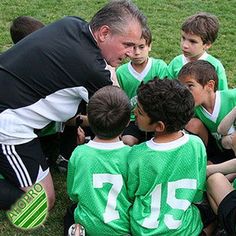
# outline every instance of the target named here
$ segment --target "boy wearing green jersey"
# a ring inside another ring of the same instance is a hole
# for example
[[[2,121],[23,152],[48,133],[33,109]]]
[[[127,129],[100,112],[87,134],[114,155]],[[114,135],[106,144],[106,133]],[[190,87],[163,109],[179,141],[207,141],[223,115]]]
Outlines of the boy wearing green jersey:
[[[176,80],[162,79],[164,80],[155,79],[140,86],[137,92],[137,96],[138,102],[135,111],[136,120],[140,129],[146,131],[151,131],[155,132],[155,137],[144,143],[133,146],[128,159],[128,193],[132,203],[130,210],[131,235],[163,235],[167,236],[180,235],[186,235],[197,236],[202,233],[203,225],[198,207],[193,204],[202,201],[206,180],[206,153],[204,145],[199,137],[187,134],[182,131],[186,123],[190,120],[194,113],[194,100],[188,89]]]
[[[106,86],[95,93],[91,98],[88,104],[88,119],[91,130],[95,133],[95,138],[86,144],[78,146],[73,152],[69,160],[67,180],[67,191],[70,198],[76,204],[72,211],[72,216],[67,215],[65,219],[71,217],[71,223],[75,223],[81,225],[85,228],[86,235],[97,235],[101,236],[110,235],[125,235],[129,234],[129,221],[128,210],[131,204],[128,199],[127,188],[127,160],[131,147],[124,144],[119,138],[120,135],[129,122],[131,110],[129,100],[125,93],[119,87],[111,86]],[[69,224],[65,228],[65,235],[67,235],[68,228]]]
[[[182,25],[181,30],[181,46],[182,54],[177,56],[172,60],[168,66],[168,76],[171,78],[177,78],[180,70],[185,64],[191,61],[201,60],[205,60],[209,62],[214,66],[218,76],[219,80],[218,85],[218,89],[221,90],[228,89],[228,85],[224,67],[220,61],[211,55],[206,52],[212,45],[218,36],[219,24],[217,17],[208,13],[202,12],[191,16],[186,19]]]
[[[208,186],[207,187],[207,191],[209,200],[214,211],[218,216],[219,221],[222,226],[230,236],[236,236],[236,180],[235,178],[233,186],[224,175],[236,172],[236,159],[234,159],[224,162],[220,164],[210,165],[207,168],[207,174],[209,177],[207,181]]]
[[[142,30],[142,36],[138,45],[134,46],[133,54],[129,56],[131,60],[128,63],[124,64],[117,68],[116,73],[118,81],[120,86],[125,92],[129,98],[133,107],[135,107],[136,103],[136,92],[139,86],[142,81],[146,83],[147,81],[151,80],[155,77],[162,79],[167,76],[167,67],[166,63],[162,60],[149,57],[149,52],[151,51],[152,35],[150,29],[147,27]],[[140,142],[145,141],[146,137],[146,133],[139,130],[135,122],[135,115],[131,111],[130,123],[128,127],[124,131],[122,135],[122,139],[124,143],[131,146]]]
[[[203,60],[197,60],[199,61],[191,62],[187,63],[181,70],[179,74],[179,80],[187,86],[193,95],[195,102],[195,115],[207,128],[216,141],[216,144],[214,148],[218,150],[217,154],[209,158],[210,161],[214,163],[219,163],[236,157],[232,149],[228,150],[222,146],[222,139],[225,135],[229,135],[233,134],[236,130],[234,124],[231,125],[230,129],[228,129],[226,134],[224,135],[218,132],[218,127],[227,114],[236,106],[236,89],[233,89],[217,91],[218,81],[218,77],[214,67],[208,62]]]

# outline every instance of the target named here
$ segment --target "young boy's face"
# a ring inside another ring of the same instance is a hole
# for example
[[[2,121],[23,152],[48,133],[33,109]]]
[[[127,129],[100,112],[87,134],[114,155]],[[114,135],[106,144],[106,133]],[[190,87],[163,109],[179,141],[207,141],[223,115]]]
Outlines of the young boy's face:
[[[195,105],[196,106],[202,105],[204,103],[204,99],[206,99],[207,95],[206,86],[203,87],[201,84],[196,81],[194,77],[190,76],[186,76],[185,78],[181,78],[179,79],[181,83],[185,84],[189,89],[193,96],[194,97]]]
[[[139,41],[138,45],[134,46],[133,51],[133,52],[130,56],[130,58],[132,62],[132,64],[138,65],[142,64],[146,62],[148,58],[150,50],[151,50],[151,46],[152,45],[148,46],[145,39],[143,38]]]
[[[181,33],[181,48],[184,55],[186,57],[191,61],[195,61],[199,59],[204,53],[206,50],[210,48],[211,44],[203,44],[201,37],[194,34],[189,33],[185,33],[183,30]]]
[[[135,116],[137,124],[140,130],[150,132],[155,131],[155,124],[150,124],[150,119],[146,112],[143,109],[142,105],[138,102],[136,107],[134,111]]]

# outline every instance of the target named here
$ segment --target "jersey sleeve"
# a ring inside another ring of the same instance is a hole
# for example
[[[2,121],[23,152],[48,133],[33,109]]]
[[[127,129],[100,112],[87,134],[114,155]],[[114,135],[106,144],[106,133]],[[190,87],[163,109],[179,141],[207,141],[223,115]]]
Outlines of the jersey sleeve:
[[[168,73],[167,66],[166,62],[160,59],[157,61],[157,65],[156,68],[158,69],[157,74],[157,76],[161,79],[162,79],[168,76]]]
[[[171,79],[177,79],[179,72],[183,65],[181,58],[182,58],[180,54],[179,56],[177,56],[168,64],[167,69],[167,77]]]
[[[69,160],[68,166],[67,179],[67,192],[69,197],[72,201],[76,202],[78,201],[76,195],[73,191],[74,182],[75,174],[75,161],[74,163],[75,157],[75,150],[72,154],[72,155]]]

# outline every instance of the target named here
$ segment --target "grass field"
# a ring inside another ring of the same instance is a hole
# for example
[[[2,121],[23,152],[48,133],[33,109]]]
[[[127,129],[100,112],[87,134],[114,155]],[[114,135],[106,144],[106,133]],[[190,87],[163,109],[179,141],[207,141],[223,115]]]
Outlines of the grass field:
[[[225,67],[229,84],[231,88],[235,87],[236,81],[236,67],[234,64],[236,60],[236,49],[235,45],[236,37],[236,0],[194,0],[168,0],[136,0],[135,2],[145,14],[148,18],[149,23],[153,36],[153,42],[151,56],[163,59],[168,63],[174,57],[180,53],[179,41],[180,39],[180,26],[183,20],[188,16],[200,11],[206,11],[214,14],[218,16],[221,26],[218,38],[209,51],[210,54],[220,59]],[[0,0],[0,7],[1,11],[0,18],[0,52],[3,52],[12,46],[9,31],[9,27],[11,20],[20,15],[29,15],[37,18],[47,24],[61,18],[66,15],[75,15],[83,18],[89,20],[96,11],[108,1],[102,0],[69,0]],[[57,196],[56,204],[54,208],[50,213],[44,225],[37,230],[25,232],[17,229],[10,225],[4,213],[0,210],[0,236],[5,235],[61,235],[63,231],[62,222],[68,200],[66,194],[66,175],[60,174],[57,170],[52,170],[53,177]]]

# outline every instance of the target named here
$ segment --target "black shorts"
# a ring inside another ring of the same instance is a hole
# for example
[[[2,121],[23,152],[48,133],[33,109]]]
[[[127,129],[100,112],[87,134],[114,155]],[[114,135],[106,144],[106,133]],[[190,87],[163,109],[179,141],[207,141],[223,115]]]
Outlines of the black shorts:
[[[223,149],[221,150],[218,146],[214,137],[209,133],[208,134],[208,144],[206,148],[207,152],[208,160],[215,164],[221,163],[232,159],[235,158],[235,155],[232,149]]]
[[[194,204],[199,210],[201,218],[203,224],[203,228],[207,227],[210,224],[216,220],[216,216],[211,207],[209,202],[207,198],[205,196],[205,200],[204,198],[203,202],[196,204]]]
[[[150,139],[154,136],[154,132],[147,132],[141,131],[135,123],[135,121],[130,121],[129,125],[127,126],[122,134],[122,136],[129,135],[130,135],[138,139],[139,141],[139,143],[146,141]]]
[[[9,145],[1,144],[0,153],[0,173],[10,182],[15,185],[19,187],[27,187],[31,186],[35,183],[39,182],[47,176],[49,172],[49,169],[45,158],[41,148],[40,143],[38,138],[37,138],[25,144],[15,145]]]
[[[222,226],[227,232],[230,235],[236,235],[236,190],[230,192],[222,201],[219,206],[218,210],[218,214],[219,220]]]
[[[207,160],[213,162],[211,163],[216,164],[224,162],[232,159],[235,158],[235,155],[232,149],[223,149],[225,148],[220,149],[217,143],[215,138],[212,135],[208,129],[208,143],[206,147],[207,156]],[[186,132],[190,134],[197,135],[193,133],[185,129]]]

